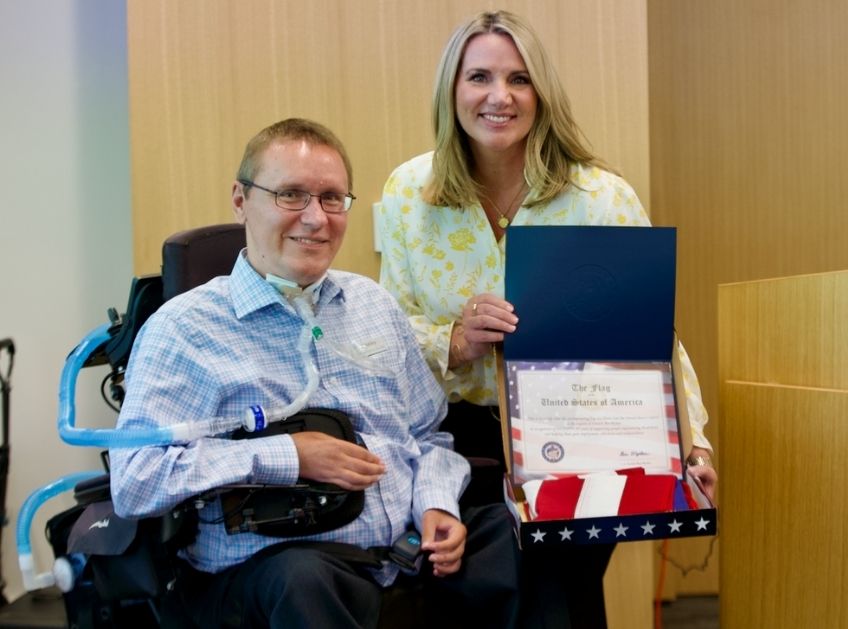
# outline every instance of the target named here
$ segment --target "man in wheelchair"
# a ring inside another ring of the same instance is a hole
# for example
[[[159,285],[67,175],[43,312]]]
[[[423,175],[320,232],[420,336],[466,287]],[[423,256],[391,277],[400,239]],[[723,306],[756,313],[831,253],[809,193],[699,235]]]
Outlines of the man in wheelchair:
[[[235,216],[245,227],[247,247],[237,258],[231,273],[169,300],[149,318],[135,342],[126,373],[126,392],[118,423],[119,430],[161,428],[187,421],[242,417],[249,408],[249,431],[205,436],[167,446],[111,447],[111,493],[118,516],[137,518],[162,515],[191,499],[199,508],[198,536],[180,554],[184,566],[177,587],[193,623],[203,627],[374,627],[378,624],[383,593],[399,578],[423,582],[426,619],[444,626],[512,627],[517,616],[518,551],[511,518],[502,505],[471,509],[460,516],[458,501],[469,479],[469,464],[452,450],[451,436],[436,430],[446,411],[445,396],[426,365],[405,316],[388,294],[370,279],[329,268],[342,242],[353,197],[350,161],[342,144],[327,128],[309,121],[291,118],[262,130],[248,143],[231,193]],[[349,419],[353,431],[336,435],[287,421],[313,412],[325,409],[343,424]],[[326,523],[321,507],[335,499],[341,507]],[[274,487],[296,490],[277,500]]]

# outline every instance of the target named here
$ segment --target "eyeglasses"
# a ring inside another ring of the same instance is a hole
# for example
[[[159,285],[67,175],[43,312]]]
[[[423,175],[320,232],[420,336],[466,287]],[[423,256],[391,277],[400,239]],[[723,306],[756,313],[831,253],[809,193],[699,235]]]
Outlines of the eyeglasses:
[[[302,211],[307,207],[312,197],[317,197],[324,212],[329,213],[344,213],[351,209],[352,203],[356,198],[352,193],[325,192],[320,194],[313,194],[306,191],[294,189],[286,189],[277,191],[260,186],[249,180],[238,180],[243,186],[254,187],[274,195],[276,205],[282,209],[293,211]]]

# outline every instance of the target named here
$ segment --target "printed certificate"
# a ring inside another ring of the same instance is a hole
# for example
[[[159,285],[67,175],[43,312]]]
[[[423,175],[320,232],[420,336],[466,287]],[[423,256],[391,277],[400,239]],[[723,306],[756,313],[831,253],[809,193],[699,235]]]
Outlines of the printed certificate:
[[[507,361],[513,454],[516,476],[522,480],[549,477],[569,473],[608,471],[632,467],[641,467],[653,472],[669,471],[679,457],[675,404],[671,382],[670,363],[562,363],[546,361]]]

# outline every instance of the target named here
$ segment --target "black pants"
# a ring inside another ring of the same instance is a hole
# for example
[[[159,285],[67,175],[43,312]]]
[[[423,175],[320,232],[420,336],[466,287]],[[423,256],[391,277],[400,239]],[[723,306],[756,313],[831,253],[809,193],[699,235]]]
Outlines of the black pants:
[[[334,628],[378,627],[384,590],[374,582],[362,564],[347,556],[323,549],[320,544],[305,546],[287,544],[278,549],[266,549],[242,564],[215,575],[195,571],[186,566],[178,587],[193,622],[199,627],[292,628]],[[519,554],[511,517],[502,504],[463,511],[463,521],[469,529],[461,572],[444,578],[433,577],[425,561],[419,577],[400,577],[397,587],[421,590],[418,609],[411,607],[407,618],[398,619],[405,611],[394,608],[392,627],[476,627],[509,628],[517,626],[519,606]]]
[[[503,442],[497,407],[481,406],[461,401],[448,404],[448,412],[439,429],[451,433],[454,438],[454,449],[468,459],[471,465],[471,480],[461,499],[461,506],[477,506],[504,502],[504,476],[506,469]]]
[[[531,629],[606,629],[606,621],[603,578],[615,544],[602,544],[568,547],[557,551],[540,554],[529,550],[522,552],[522,626]],[[480,406],[462,401],[449,404],[448,413],[440,428],[454,435],[455,450],[468,458],[472,465],[472,479],[462,498],[462,504],[479,505],[503,501],[503,476],[506,469],[498,407]]]
[[[603,586],[603,577],[616,544],[598,544],[567,547],[552,551],[539,552],[529,549],[522,551],[522,628],[529,629],[603,629],[607,627]]]

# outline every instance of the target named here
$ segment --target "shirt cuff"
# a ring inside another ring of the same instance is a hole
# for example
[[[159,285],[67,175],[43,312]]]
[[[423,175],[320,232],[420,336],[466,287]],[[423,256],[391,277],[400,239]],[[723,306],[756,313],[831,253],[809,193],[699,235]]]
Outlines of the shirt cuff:
[[[294,485],[299,477],[299,461],[296,447],[290,435],[278,435],[270,437],[243,440],[243,444],[251,449],[252,461],[252,467],[251,482],[259,484]]]
[[[433,335],[432,339],[434,346],[434,352],[439,370],[440,374],[446,379],[453,377],[449,368],[450,356],[450,342],[455,322],[449,325],[439,326]]]
[[[448,382],[457,378],[461,375],[466,374],[472,369],[472,362],[465,363],[453,369],[448,368],[450,358],[451,340],[454,327],[458,322],[454,321],[451,325],[441,327],[436,341],[438,349],[438,363],[443,381]]]
[[[444,492],[433,489],[426,489],[422,490],[417,490],[414,497],[413,512],[413,518],[418,530],[422,531],[423,513],[434,508],[448,513],[460,520],[458,501],[454,498],[447,496]]]

